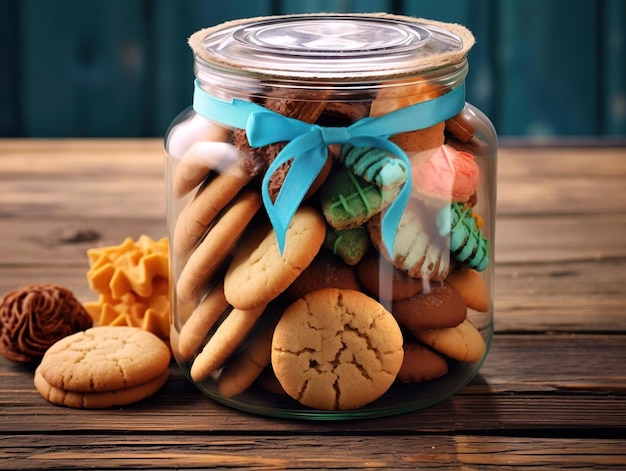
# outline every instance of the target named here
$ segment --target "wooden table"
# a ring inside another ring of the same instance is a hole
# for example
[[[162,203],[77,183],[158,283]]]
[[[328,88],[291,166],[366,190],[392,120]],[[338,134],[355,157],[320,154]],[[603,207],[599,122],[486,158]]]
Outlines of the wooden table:
[[[73,410],[49,405],[34,389],[31,369],[0,358],[0,469],[208,468],[391,468],[434,469],[554,468],[626,469],[626,148],[504,148],[500,151],[496,253],[496,333],[491,352],[478,377],[453,398],[425,410],[389,418],[343,422],[309,422],[261,418],[225,408],[202,396],[172,364],[170,381],[155,396],[129,407],[102,411]],[[144,233],[154,238],[165,236],[165,205],[162,146],[159,140],[0,140],[0,294],[28,283],[53,282],[69,286],[82,301],[95,299],[86,282],[86,249],[95,245],[117,245],[126,237]]]

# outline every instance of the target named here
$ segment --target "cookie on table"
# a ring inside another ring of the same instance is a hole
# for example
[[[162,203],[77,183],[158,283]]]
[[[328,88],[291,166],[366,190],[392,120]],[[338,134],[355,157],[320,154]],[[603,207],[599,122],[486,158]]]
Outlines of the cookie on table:
[[[301,206],[296,212],[287,228],[284,249],[281,255],[275,233],[268,227],[259,227],[256,233],[245,239],[235,252],[224,279],[224,290],[226,299],[233,307],[245,310],[268,304],[288,287],[312,261],[320,249],[325,239],[326,227],[322,215],[315,209],[308,206]]]
[[[66,407],[96,409],[124,406],[141,400],[157,392],[168,379],[171,354],[169,347],[155,335],[139,328],[123,326],[98,326],[66,337],[53,344],[46,352],[35,373],[34,383],[37,390],[45,399],[54,404]]]
[[[272,341],[271,365],[276,376],[287,394],[304,405],[321,410],[340,410],[357,409],[379,398],[394,382],[403,360],[403,339],[399,326],[393,317],[382,305],[362,292],[329,288],[311,292],[288,307],[277,324]]]

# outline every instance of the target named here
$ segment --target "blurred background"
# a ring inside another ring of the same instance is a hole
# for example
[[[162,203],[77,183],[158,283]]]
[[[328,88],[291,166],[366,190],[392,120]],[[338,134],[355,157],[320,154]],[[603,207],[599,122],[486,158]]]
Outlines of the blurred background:
[[[192,54],[185,41],[194,31],[232,19],[252,16],[310,12],[351,12],[384,11],[464,24],[472,30],[478,40],[469,57],[468,100],[479,107],[492,119],[501,137],[546,142],[571,138],[593,141],[626,143],[626,0],[230,0],[0,0],[0,137],[163,137],[171,120],[191,103],[193,74]]]

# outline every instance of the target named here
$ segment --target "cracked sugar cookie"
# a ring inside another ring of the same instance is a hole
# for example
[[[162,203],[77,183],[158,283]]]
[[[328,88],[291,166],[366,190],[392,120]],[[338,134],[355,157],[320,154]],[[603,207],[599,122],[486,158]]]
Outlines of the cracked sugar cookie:
[[[359,408],[374,401],[387,391],[394,381],[403,361],[403,339],[399,326],[391,314],[374,299],[358,291],[329,288],[309,293],[289,306],[277,324],[272,341],[271,363],[277,378],[287,393],[302,404],[313,408],[325,410],[346,410]]]
[[[67,336],[53,344],[46,352],[35,373],[34,384],[39,393],[51,403],[63,406],[77,408],[97,409],[127,405],[148,397],[160,389],[168,378],[171,353],[167,345],[155,335],[136,327],[120,326],[98,326]]]

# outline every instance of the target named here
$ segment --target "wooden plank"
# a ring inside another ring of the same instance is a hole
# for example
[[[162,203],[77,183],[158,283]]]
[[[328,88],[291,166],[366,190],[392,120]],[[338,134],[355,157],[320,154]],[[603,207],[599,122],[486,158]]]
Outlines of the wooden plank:
[[[57,4],[42,0],[26,0],[20,3],[23,71],[22,90],[24,136],[141,136],[145,130],[143,110],[146,105],[145,81],[148,74],[144,60],[146,52],[142,2],[127,2],[123,0],[65,1],[61,9]]]
[[[234,2],[191,0],[173,2],[169,0],[154,0],[147,40],[153,48],[151,86],[152,115],[150,116],[151,124],[149,136],[164,136],[167,129],[176,116],[192,104],[194,72],[193,74],[193,53],[187,44],[188,37],[198,30],[230,20],[245,17],[271,15],[273,4],[272,0],[256,0],[252,2]]]
[[[601,116],[602,122],[602,134],[610,136],[626,136],[626,2],[622,0],[607,0],[601,4],[604,9],[602,18],[604,26],[602,30],[602,67],[600,72],[602,77],[601,93],[603,115]]]
[[[483,437],[464,435],[453,437],[439,435],[417,436],[406,434],[371,437],[343,435],[337,437],[315,434],[307,436],[278,437],[266,436],[191,436],[169,435],[160,436],[131,434],[116,437],[119,441],[113,442],[109,436],[98,434],[71,434],[51,437],[34,434],[27,436],[0,436],[8,455],[3,462],[4,469],[104,469],[107,462],[113,462],[120,467],[137,467],[153,469],[197,469],[242,467],[248,469],[358,469],[365,468],[437,470],[459,468],[500,469],[504,466],[526,469],[534,468],[565,469],[579,468],[596,469],[624,469],[626,457],[622,440],[595,438]],[[331,438],[334,446],[325,448],[323,453],[318,453],[319,447]],[[289,441],[289,447],[284,447],[285,439]],[[41,442],[49,444],[45,449]]]
[[[502,135],[521,135],[540,137],[559,135],[595,135],[598,131],[599,113],[596,94],[600,86],[597,75],[597,60],[599,15],[595,0],[553,0],[548,4],[537,0],[521,2],[514,0],[500,2],[500,36],[497,43],[500,48],[500,82],[496,85],[506,92],[501,95],[498,129]],[[566,21],[563,17],[563,11],[569,12]]]
[[[18,33],[18,13],[17,2],[10,0],[0,0],[0,69],[3,73],[0,73],[0,136],[4,137],[17,135],[19,128],[20,115],[19,108],[19,79],[18,66],[19,62]]]
[[[624,432],[623,426],[626,422],[626,337],[615,335],[496,335],[490,352],[478,376],[455,396],[434,406],[418,411],[376,420],[339,422],[315,422],[315,428],[321,433],[368,433],[378,435],[408,431],[412,433],[447,433],[454,432],[492,434],[497,430],[517,431],[534,436],[550,435],[552,429],[565,436],[571,437]],[[70,410],[65,415],[41,398],[32,385],[32,369],[0,359],[0,404],[6,405],[2,424],[4,433],[63,433],[86,430],[113,433],[135,432],[164,433],[170,432],[215,434],[244,430],[249,434],[282,433],[294,434],[310,430],[310,422],[259,417],[230,410],[203,396],[188,380],[176,366],[171,366],[171,377],[161,391],[146,400],[128,407],[104,411]],[[38,421],[28,420],[36,415]]]
[[[383,12],[390,11],[392,4],[391,0],[279,0],[279,14],[286,14],[311,13],[320,12]]]

